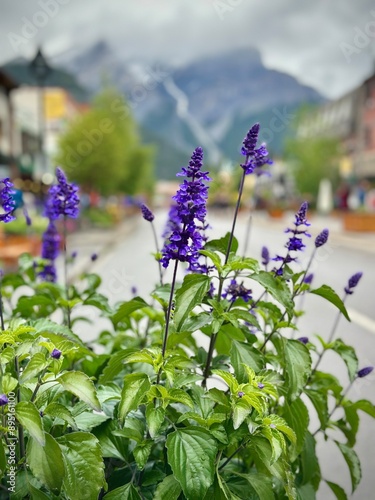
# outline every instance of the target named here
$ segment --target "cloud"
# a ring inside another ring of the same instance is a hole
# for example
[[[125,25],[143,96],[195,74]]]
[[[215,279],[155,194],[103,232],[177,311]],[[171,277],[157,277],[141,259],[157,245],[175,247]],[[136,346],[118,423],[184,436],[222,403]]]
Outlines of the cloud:
[[[15,2],[0,0],[0,63],[19,55],[32,56],[38,44],[42,44],[48,56],[53,56],[72,48],[77,49],[86,47],[100,39],[106,39],[118,57],[124,59],[155,59],[180,64],[201,57],[241,47],[257,47],[261,53],[264,63],[269,67],[290,73],[304,83],[313,86],[328,96],[335,97],[358,85],[371,72],[375,43],[375,31],[371,31],[371,24],[375,19],[375,10],[372,0],[364,0],[360,2],[344,2],[340,0],[298,0],[276,0],[272,3],[258,0],[138,0],[134,3],[129,0],[94,0],[19,0]],[[47,22],[42,26],[36,27],[36,33],[15,48],[10,39],[10,32],[23,37],[22,31],[27,21],[35,25],[39,12],[47,12]],[[361,49],[355,45],[355,37],[358,30],[364,32],[367,40],[363,39]],[[355,48],[350,57],[344,52],[347,46]],[[48,15],[48,5],[53,12],[53,5],[57,6],[55,15]],[[371,35],[366,35],[366,27]]]

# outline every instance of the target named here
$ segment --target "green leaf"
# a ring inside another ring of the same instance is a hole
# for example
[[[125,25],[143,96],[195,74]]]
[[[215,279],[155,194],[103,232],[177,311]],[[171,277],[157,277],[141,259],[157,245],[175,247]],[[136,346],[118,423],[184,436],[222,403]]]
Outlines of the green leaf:
[[[351,478],[352,486],[352,493],[354,492],[359,483],[361,479],[361,469],[360,462],[356,453],[353,449],[349,447],[344,444],[335,441],[341,452],[349,468]]]
[[[61,450],[55,439],[49,434],[45,432],[45,446],[40,445],[37,441],[31,438],[28,441],[27,450],[28,464],[34,476],[44,485],[49,489],[56,493],[60,492],[65,472],[64,462]]]
[[[272,482],[270,478],[262,474],[257,473],[253,473],[245,474],[236,473],[237,476],[244,478],[255,491],[259,497],[259,500],[274,500],[275,498],[272,487]]]
[[[284,306],[287,311],[290,317],[293,313],[293,302],[291,293],[289,288],[286,282],[280,278],[272,275],[272,274],[265,271],[261,271],[258,273],[254,273],[248,277],[259,283],[267,290],[274,299]]]
[[[133,449],[133,453],[138,469],[142,470],[145,466],[150,455],[153,443],[151,440],[148,440],[143,442],[139,444]]]
[[[36,440],[41,446],[45,446],[45,435],[43,427],[43,423],[40,415],[38,410],[35,405],[31,402],[20,402],[16,404],[15,410],[17,419],[24,428],[29,432],[30,436]]]
[[[128,484],[120,487],[113,490],[105,495],[105,500],[141,500],[141,498],[137,490],[131,483]]]
[[[297,493],[297,499],[300,500],[316,500],[316,493],[313,486],[310,484],[304,484],[306,485],[296,487]]]
[[[208,250],[201,250],[200,253],[205,256],[209,258],[212,262],[218,271],[220,274],[222,270],[221,258],[220,260],[220,258],[215,252]]]
[[[103,385],[113,381],[118,374],[124,369],[124,362],[129,355],[137,351],[134,349],[126,349],[115,353],[110,359],[107,366],[104,369],[99,379],[99,383]]]
[[[320,391],[309,389],[305,389],[305,392],[313,404],[318,416],[322,429],[326,429],[328,422],[328,393],[325,391]]]
[[[321,478],[319,462],[315,452],[316,445],[314,437],[307,431],[305,438],[304,445],[301,454],[302,484],[312,483],[316,491],[318,490]]]
[[[310,290],[310,293],[318,295],[324,298],[338,308],[348,321],[350,320],[348,313],[342,300],[341,299],[332,288],[326,285],[323,285],[319,288],[314,290]]]
[[[348,407],[352,408],[356,410],[360,410],[375,418],[375,405],[369,401],[367,400],[360,400],[356,402],[344,406],[346,407],[344,408]]]
[[[355,350],[354,348],[350,346],[345,344],[341,339],[337,339],[331,346],[331,349],[337,353],[341,357],[345,363],[347,367],[350,381],[353,382],[357,375],[358,367],[358,361]]]
[[[156,437],[161,426],[164,421],[165,417],[165,409],[161,406],[155,408],[152,403],[147,406],[146,411],[146,420],[149,432],[151,437],[154,438]]]
[[[74,371],[64,373],[56,379],[63,387],[65,390],[70,392],[86,403],[95,410],[100,411],[101,409],[100,403],[97,397],[96,390],[94,385],[91,379],[85,374],[81,372]]]
[[[239,382],[243,383],[247,382],[247,374],[244,365],[251,367],[255,372],[259,372],[263,368],[264,364],[264,358],[260,351],[248,344],[234,340],[232,344],[230,355],[231,362],[234,368],[236,377]]]
[[[111,318],[111,319],[115,326],[126,318],[133,312],[137,310],[149,306],[141,297],[136,297],[131,300],[123,303],[119,306],[115,314]]]
[[[50,404],[43,410],[43,415],[50,415],[51,417],[58,418],[65,421],[74,429],[76,429],[76,425],[75,421],[67,407],[59,403],[54,402]]]
[[[250,404],[249,404],[242,398],[237,401],[235,406],[233,410],[233,426],[235,430],[239,428],[246,418],[251,412],[253,408]]]
[[[298,397],[302,391],[311,373],[311,359],[308,348],[304,344],[297,340],[287,340],[285,344],[284,354],[285,358],[285,367],[286,385],[289,399],[292,401]]]
[[[337,500],[347,500],[348,497],[347,496],[345,491],[342,487],[337,484],[326,480],[326,483],[330,488],[335,495]]]
[[[69,498],[84,498],[88,500],[96,500],[101,489],[105,485],[104,470],[104,465],[99,442],[93,434],[82,432],[74,432],[58,438],[59,444],[63,453],[63,457],[66,471],[64,481],[64,488]]]
[[[50,497],[39,489],[35,488],[30,482],[28,485],[28,489],[31,496],[31,500],[48,500],[52,497]]]
[[[182,286],[177,290],[175,302],[176,302],[174,318],[174,323],[177,331],[180,331],[188,317],[189,313],[193,310],[196,305],[201,303],[210,287],[211,280],[207,275],[193,274],[189,274],[185,276]]]
[[[168,461],[175,477],[179,482],[185,495],[188,500],[192,500],[203,499],[208,489],[213,482],[215,469],[215,462],[217,451],[217,444],[208,431],[195,427],[188,427],[183,429],[179,429],[168,435],[166,443],[167,449]]]
[[[225,235],[226,236],[219,239],[213,240],[207,242],[204,248],[208,250],[218,251],[224,255],[226,255],[227,250],[230,238],[230,234],[229,232]],[[233,236],[231,247],[231,252],[236,253],[238,249],[238,243],[237,239]]]
[[[181,493],[181,487],[179,483],[172,474],[165,477],[161,483],[159,483],[156,489],[153,500],[178,500]]]
[[[289,425],[294,431],[296,435],[296,444],[291,455],[291,461],[293,462],[299,454],[303,448],[305,440],[305,438],[309,423],[309,415],[308,410],[303,402],[299,397],[290,404],[286,403],[284,409],[283,417]]]
[[[50,363],[50,361],[47,361],[44,353],[38,352],[32,356],[30,360],[22,373],[21,378],[21,382],[23,383],[41,374],[41,373]]]
[[[127,414],[132,410],[136,410],[141,403],[144,397],[150,388],[151,386],[149,379],[147,375],[143,373],[134,373],[125,376],[124,381],[119,408],[119,418],[124,420]]]

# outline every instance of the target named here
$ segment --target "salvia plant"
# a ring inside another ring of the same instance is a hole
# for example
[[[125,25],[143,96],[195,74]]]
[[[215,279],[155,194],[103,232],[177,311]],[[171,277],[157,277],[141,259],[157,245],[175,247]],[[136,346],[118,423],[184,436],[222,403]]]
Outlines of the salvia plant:
[[[131,299],[112,305],[100,290],[101,279],[97,274],[85,273],[79,283],[69,284],[66,269],[77,254],[68,253],[65,243],[67,218],[78,216],[78,191],[58,168],[56,184],[50,190],[45,212],[50,221],[43,240],[42,256],[39,260],[25,254],[20,258],[18,271],[1,277],[0,394],[1,420],[0,461],[1,483],[0,498],[62,499],[163,500],[314,499],[322,481],[326,481],[333,494],[340,500],[348,497],[341,485],[323,478],[315,450],[317,434],[334,441],[346,461],[354,492],[361,478],[359,461],[354,449],[361,411],[375,417],[374,405],[366,400],[350,401],[347,389],[371,373],[372,367],[359,367],[354,349],[336,336],[341,315],[348,320],[345,303],[356,290],[362,275],[358,272],[343,284],[342,298],[327,285],[315,289],[310,268],[315,254],[329,239],[328,229],[309,240],[308,205],[303,202],[286,234],[285,249],[273,256],[265,245],[259,259],[239,253],[235,230],[246,175],[259,175],[270,162],[265,145],[258,145],[259,124],[252,127],[243,141],[239,193],[231,230],[220,239],[209,239],[206,205],[210,179],[203,167],[203,149],[196,148],[187,167],[181,169],[181,183],[172,203],[163,243],[159,246],[152,212],[145,204],[140,209],[146,223],[151,223],[160,278],[149,298],[141,298],[133,286]],[[314,294],[332,303],[337,310],[331,331],[323,337],[307,338],[298,323],[305,295]],[[107,320],[108,328],[98,333],[96,346],[84,343],[76,333],[77,321],[90,320],[93,307]],[[328,351],[333,351],[347,367],[350,385],[344,388],[333,372],[321,372],[319,364]],[[1,184],[2,223],[13,219],[12,184],[7,178]],[[55,259],[62,248],[64,256],[64,277],[56,281]],[[295,265],[302,252],[311,252],[305,270]],[[208,350],[197,346],[197,335],[208,337]],[[309,424],[312,411],[320,427]],[[172,275],[171,284],[165,281],[167,267]]]

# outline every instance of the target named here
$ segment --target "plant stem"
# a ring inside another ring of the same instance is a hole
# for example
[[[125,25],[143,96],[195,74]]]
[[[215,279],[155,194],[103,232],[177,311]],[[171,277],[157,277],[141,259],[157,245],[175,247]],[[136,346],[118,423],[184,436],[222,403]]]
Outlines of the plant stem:
[[[331,332],[327,342],[329,345],[332,341],[340,320],[341,316],[341,312],[339,311],[336,316],[335,321],[331,330]],[[326,349],[324,349],[320,354],[318,358],[317,362],[312,372],[310,377],[313,376],[317,369],[321,361],[323,356],[326,351]],[[342,300],[344,304],[347,297],[347,295],[346,292]]]
[[[249,439],[241,444],[225,461],[218,469],[219,470],[220,470],[226,466],[239,451],[246,446],[246,444],[251,440]]]
[[[174,268],[170,294],[168,307],[166,317],[166,325],[165,330],[162,347],[162,357],[164,358],[166,350],[169,330],[169,325],[172,307],[174,291],[176,282],[176,279],[179,259],[176,259]],[[160,381],[161,371],[160,369],[157,378],[157,385]]]
[[[155,245],[156,250],[157,254],[160,254],[156,231],[154,225],[152,221],[151,220],[151,225],[154,239]],[[163,278],[162,267],[159,259],[158,263],[160,280],[160,284],[163,285]]]
[[[66,215],[64,215],[63,224],[63,248],[64,270],[64,278],[66,295],[66,299],[68,303],[69,301],[69,294],[68,275],[67,252],[67,219]],[[69,303],[67,305],[66,311],[67,313],[67,325],[70,330],[71,326],[71,313]]]
[[[243,172],[239,188],[238,197],[235,210],[233,222],[229,240],[225,257],[225,260],[224,265],[228,263],[229,256],[231,249],[237,218],[240,206],[243,190],[246,172],[245,174],[245,170],[243,170]]]

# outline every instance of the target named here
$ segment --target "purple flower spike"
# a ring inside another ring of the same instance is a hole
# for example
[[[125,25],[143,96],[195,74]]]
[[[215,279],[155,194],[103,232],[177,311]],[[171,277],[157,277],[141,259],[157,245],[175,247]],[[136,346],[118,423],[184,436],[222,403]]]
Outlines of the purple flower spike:
[[[1,394],[0,397],[0,406],[4,406],[9,403],[7,402],[9,401],[6,395],[5,394]]]
[[[137,294],[137,288],[134,286],[131,287],[131,292],[133,296],[136,296]]]
[[[246,394],[242,391],[239,391],[237,395],[238,395],[239,398],[241,398]]]
[[[301,337],[297,339],[299,341],[305,345],[309,342],[309,338],[307,337]]]
[[[73,218],[77,218],[79,214],[79,209],[78,186],[72,183],[68,183],[67,179],[63,171],[58,166],[56,169],[57,185],[53,185],[49,190],[49,195],[46,207],[46,215],[53,220],[58,219],[60,216]]]
[[[362,272],[359,272],[355,274],[349,279],[347,287],[345,287],[345,290],[346,294],[350,295],[353,294],[353,290],[358,284],[363,274]]]
[[[53,260],[56,259],[59,253],[60,237],[54,222],[50,221],[46,231],[44,233],[42,239],[42,250],[41,254],[42,258]]]
[[[263,246],[262,249],[261,254],[262,260],[262,264],[265,266],[267,266],[270,260],[270,256],[268,248],[265,246]]]
[[[144,204],[142,204],[141,207],[142,215],[145,220],[151,222],[154,220],[154,215],[148,207]]]
[[[0,222],[8,223],[16,219],[12,214],[15,208],[15,202],[13,198],[14,191],[13,188],[13,184],[8,177],[0,180],[0,204],[4,212],[4,213],[0,214]]]
[[[257,385],[259,389],[262,389],[266,386],[264,384],[259,382]]]
[[[259,134],[260,126],[258,122],[251,127],[244,140],[241,150],[241,154],[246,157],[245,163],[241,164],[241,166],[245,171],[246,175],[253,173],[257,169],[267,164],[272,164],[272,161],[268,157],[268,152],[264,144],[262,144],[257,148],[257,143]]]
[[[60,359],[62,352],[59,350],[55,348],[55,350],[54,348],[51,354],[51,357],[57,360]]]
[[[71,254],[71,258],[74,259],[77,257],[78,253],[77,251],[73,251]]]
[[[357,376],[360,378],[366,377],[368,375],[374,370],[374,367],[370,366],[363,368],[357,372]]]
[[[329,230],[327,229],[325,229],[316,237],[315,242],[315,247],[318,248],[322,246],[327,242],[329,234]]]
[[[98,255],[97,253],[93,253],[90,258],[91,258],[91,262],[92,260],[93,262],[97,260],[98,259]]]
[[[177,176],[185,176],[186,178],[180,185],[176,194],[173,198],[176,203],[176,208],[173,214],[173,220],[171,225],[172,231],[168,236],[163,248],[161,262],[164,268],[168,267],[170,260],[175,260],[188,263],[191,271],[198,265],[199,253],[204,244],[204,237],[201,232],[205,229],[206,205],[208,193],[208,187],[204,182],[211,181],[207,172],[202,172],[203,156],[203,150],[199,146],[193,153],[188,167],[183,167],[181,171]],[[170,220],[172,213],[172,209],[170,215]]]
[[[32,225],[32,221],[30,217],[26,208],[23,208],[23,213],[25,218],[26,224],[27,226],[31,226]]]

